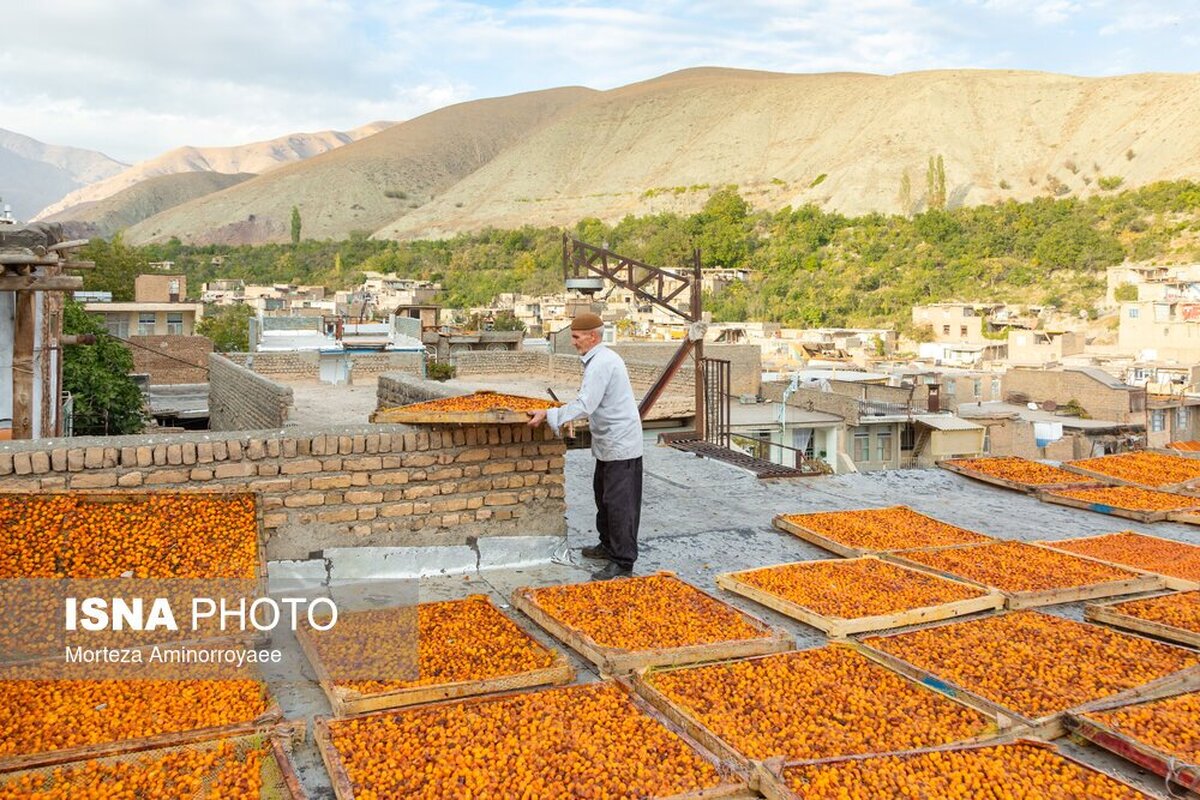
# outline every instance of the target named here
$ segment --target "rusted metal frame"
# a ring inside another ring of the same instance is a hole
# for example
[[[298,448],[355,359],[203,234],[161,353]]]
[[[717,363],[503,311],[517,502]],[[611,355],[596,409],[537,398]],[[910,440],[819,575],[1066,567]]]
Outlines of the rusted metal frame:
[[[641,419],[645,419],[667,386],[674,377],[692,349],[694,344],[690,339],[685,339],[650,389],[644,396],[639,406],[639,415]],[[698,409],[697,413],[702,413]]]

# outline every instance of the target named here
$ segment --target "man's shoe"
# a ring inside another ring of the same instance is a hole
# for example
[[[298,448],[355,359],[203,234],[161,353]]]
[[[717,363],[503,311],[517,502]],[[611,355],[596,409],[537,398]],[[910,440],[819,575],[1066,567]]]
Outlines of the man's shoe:
[[[601,581],[624,577],[632,577],[633,572],[632,567],[628,567],[620,565],[614,562],[610,562],[603,570],[592,574],[592,580]]]
[[[582,549],[581,554],[584,558],[599,560],[612,561],[612,554],[604,545],[595,545],[597,546],[586,547]]]

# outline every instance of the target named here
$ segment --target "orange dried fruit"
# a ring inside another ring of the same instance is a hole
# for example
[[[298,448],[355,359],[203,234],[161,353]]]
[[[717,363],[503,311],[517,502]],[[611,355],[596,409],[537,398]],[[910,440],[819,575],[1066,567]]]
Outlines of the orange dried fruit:
[[[805,800],[878,800],[882,798],[936,798],[948,800],[975,800],[982,798],[1037,800],[1063,800],[1070,798],[1093,800],[1146,800],[1150,797],[1106,775],[1066,759],[1049,747],[1018,742],[990,747],[942,750],[919,754],[888,755],[822,764],[789,766],[783,770],[783,780],[790,789]]]
[[[945,549],[906,552],[903,558],[1007,592],[1020,592],[1075,587],[1138,578],[1135,573],[1022,542],[1003,541],[989,544]]]
[[[1032,611],[1020,611],[912,631],[890,636],[865,638],[864,644],[892,655],[934,675],[1033,720],[1149,683],[1179,671],[1200,666],[1200,653],[1100,627]]]
[[[1154,487],[1171,486],[1200,479],[1200,460],[1191,458],[1144,451],[1136,451],[1066,462],[1070,465],[1132,483]]]
[[[1069,539],[1046,542],[1048,546],[1085,556],[1130,567],[1186,580],[1200,581],[1200,546],[1167,540],[1130,531],[1123,531],[1099,536]]]
[[[356,800],[495,798],[609,798],[613,800],[672,796],[716,787],[723,782],[718,770],[676,735],[637,708],[626,693],[610,681],[513,695],[484,701],[448,703],[393,712],[330,720],[330,736],[352,785]]]
[[[544,399],[487,391],[406,405],[402,407],[405,411],[422,412],[482,412],[496,410],[505,410],[517,412],[541,410],[561,406],[561,403]]]
[[[849,619],[881,615],[938,605],[983,596],[985,591],[917,570],[902,567],[872,558],[848,560],[822,560],[781,565],[735,573],[737,580],[824,616]]]
[[[1127,486],[1115,486],[1112,487],[1068,489],[1049,491],[1049,495],[1069,498],[1086,502],[1095,505],[1109,506],[1113,508],[1140,511],[1177,511],[1200,507],[1200,499],[1172,493]]]
[[[1089,713],[1085,716],[1136,740],[1190,764],[1200,763],[1200,692],[1192,692],[1164,699],[1124,707],[1110,711]]]
[[[1100,483],[1094,479],[1053,466],[1018,457],[989,457],[973,459],[956,459],[945,462],[960,468],[1032,487],[1066,484],[1095,484]]]
[[[338,685],[365,695],[414,687],[491,679],[549,667],[555,660],[553,652],[542,646],[480,594],[460,600],[419,604],[415,609],[410,607],[342,613],[336,626],[327,631],[306,630],[331,675],[348,674],[362,679],[335,681]],[[416,668],[420,676],[412,679],[397,677]]]
[[[988,732],[990,724],[987,717],[938,693],[918,686],[845,646],[835,646],[646,674],[645,682],[748,759],[762,760],[776,755],[792,759],[814,759],[874,752],[913,749],[964,740]]]
[[[1174,593],[1157,597],[1128,601],[1110,606],[1113,611],[1140,619],[1200,634],[1200,590]]]
[[[868,551],[883,551],[992,541],[991,537],[961,528],[921,514],[904,505],[884,508],[786,515],[787,521],[848,547]]]
[[[104,798],[108,800],[131,798],[153,798],[157,800],[225,800],[229,798],[260,798],[263,785],[262,763],[270,756],[267,744],[241,750],[231,741],[222,741],[214,745],[149,753],[125,760],[110,759],[76,762],[51,769],[25,773],[7,779],[0,774],[0,800],[79,800],[83,798]]]
[[[751,625],[737,610],[671,575],[657,574],[648,576],[609,581],[553,586],[530,590],[530,597],[537,606],[567,627],[583,634],[602,646],[627,650],[667,648],[770,637],[771,633]]]

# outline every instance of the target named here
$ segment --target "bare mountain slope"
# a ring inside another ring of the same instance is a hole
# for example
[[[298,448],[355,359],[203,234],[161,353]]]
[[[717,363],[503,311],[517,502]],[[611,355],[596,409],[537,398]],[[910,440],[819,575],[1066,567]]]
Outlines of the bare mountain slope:
[[[107,178],[126,169],[128,165],[114,160],[96,151],[45,144],[29,137],[0,128],[0,196],[12,207],[17,219],[29,219],[43,206],[60,198],[65,194],[81,186]]]
[[[105,180],[93,183],[69,194],[41,211],[37,218],[74,219],[70,211],[74,207],[96,202],[153,177],[190,172],[211,172],[229,174],[246,173],[261,174],[287,164],[310,158],[372,135],[394,124],[389,122],[374,122],[349,131],[325,131],[314,133],[295,133],[269,140],[227,147],[180,147],[136,164]]]
[[[175,235],[185,242],[245,243],[288,240],[291,207],[299,207],[305,238],[345,237],[352,230],[374,231],[465,177],[563,111],[596,93],[592,90],[572,87],[457,104],[396,125],[373,136],[303,162],[288,165],[231,188],[173,208],[129,229],[130,241],[163,240]]]
[[[1135,75],[1096,79],[1013,71],[942,71],[883,76],[859,74],[791,75],[699,68],[598,94],[537,131],[429,203],[380,228],[376,236],[394,238],[440,236],[489,226],[568,224],[591,214],[611,221],[631,213],[696,210],[718,184],[735,184],[757,208],[812,203],[849,213],[894,212],[923,208],[929,158],[941,155],[945,166],[947,202],[952,206],[1051,194],[1083,196],[1099,191],[1100,176],[1121,178],[1125,187],[1200,175],[1200,75]]]
[[[58,214],[41,218],[47,221],[62,222],[72,238],[108,237],[158,213],[193,199],[224,189],[255,177],[252,173],[229,174],[201,171],[154,176],[120,191],[113,195],[94,202],[73,206]]]

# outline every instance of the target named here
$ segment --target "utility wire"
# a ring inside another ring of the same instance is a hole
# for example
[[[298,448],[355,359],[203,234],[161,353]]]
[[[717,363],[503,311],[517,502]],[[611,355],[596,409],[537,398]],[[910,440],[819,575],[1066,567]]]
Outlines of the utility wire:
[[[119,341],[131,346],[156,354],[160,357],[175,361],[193,368],[203,370],[207,375],[209,371],[208,367],[165,353],[158,349],[137,343],[129,339],[114,335],[106,331],[100,334]]]

